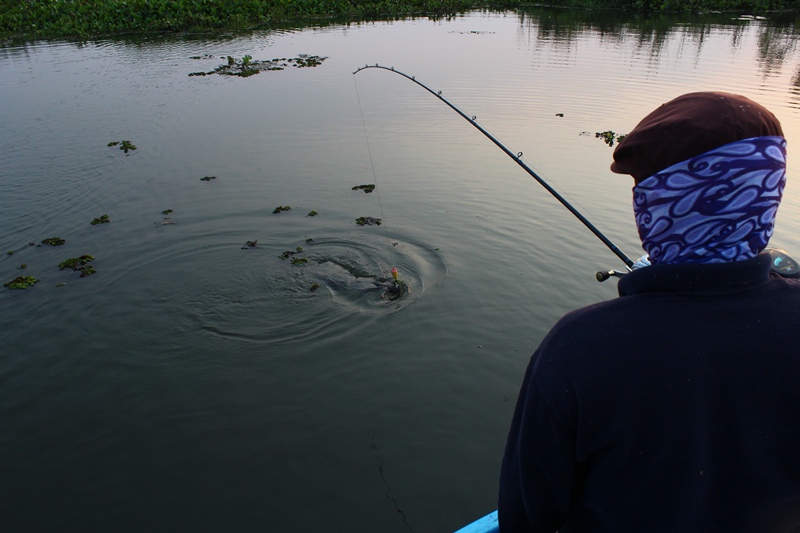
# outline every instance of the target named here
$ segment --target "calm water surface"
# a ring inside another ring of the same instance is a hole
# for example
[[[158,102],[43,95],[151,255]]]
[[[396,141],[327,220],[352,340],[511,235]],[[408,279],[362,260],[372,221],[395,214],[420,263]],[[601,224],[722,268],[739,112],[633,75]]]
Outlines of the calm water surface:
[[[800,186],[794,149],[800,145],[800,61],[794,23],[722,16],[684,21],[630,22],[588,13],[537,11],[526,13],[473,13],[445,20],[418,19],[212,37],[194,36],[40,42],[0,47],[0,278],[4,283],[24,273],[42,280],[29,291],[0,290],[0,522],[5,530],[194,530],[448,532],[495,508],[498,468],[516,394],[530,353],[557,318],[572,308],[616,296],[615,283],[596,283],[595,270],[621,267],[619,260],[513,162],[466,122],[418,86],[385,70],[352,71],[366,64],[393,66],[437,90],[518,152],[631,257],[641,255],[630,210],[630,180],[609,172],[611,149],[593,135],[606,129],[625,134],[653,107],[686,91],[719,90],[742,93],[766,105],[781,119],[789,141],[789,183],[772,244],[800,256]],[[328,57],[319,67],[266,72],[248,78],[188,75],[249,54],[255,60],[316,55]],[[390,303],[374,283],[394,266],[412,290],[408,296]],[[57,264],[90,253],[98,274],[83,279]],[[308,263],[295,266],[278,256],[299,246]],[[55,235],[67,240],[62,247],[28,246]],[[127,154],[107,143],[129,139],[138,149]],[[359,216],[382,217],[383,226],[357,226]],[[351,189],[368,182],[378,184],[374,194]],[[89,224],[106,213],[110,224]]]

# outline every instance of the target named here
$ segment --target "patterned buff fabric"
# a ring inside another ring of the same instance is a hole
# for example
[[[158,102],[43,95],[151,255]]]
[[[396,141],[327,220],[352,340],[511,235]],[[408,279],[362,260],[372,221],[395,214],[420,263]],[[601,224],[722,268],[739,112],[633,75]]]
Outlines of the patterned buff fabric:
[[[764,136],[733,142],[671,166],[643,180],[634,187],[633,207],[639,234],[652,264],[711,263],[739,261],[754,257],[765,248],[773,232],[775,218],[785,184],[786,139],[776,136]]]

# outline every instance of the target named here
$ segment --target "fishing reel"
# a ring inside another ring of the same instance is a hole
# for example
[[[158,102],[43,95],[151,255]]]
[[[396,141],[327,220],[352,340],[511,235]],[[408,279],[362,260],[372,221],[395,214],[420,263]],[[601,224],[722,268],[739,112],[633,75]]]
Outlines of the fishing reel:
[[[769,253],[771,260],[771,271],[785,278],[800,278],[800,265],[783,250],[775,248],[768,248],[763,251]],[[603,282],[613,277],[621,278],[629,272],[650,265],[648,256],[644,255],[637,261],[626,271],[611,270],[605,271],[597,271],[596,278],[598,282]]]

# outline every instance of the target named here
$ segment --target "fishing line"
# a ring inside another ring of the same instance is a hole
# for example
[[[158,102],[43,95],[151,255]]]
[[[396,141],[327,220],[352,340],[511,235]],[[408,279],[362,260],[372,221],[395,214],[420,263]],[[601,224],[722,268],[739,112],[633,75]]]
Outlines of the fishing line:
[[[518,164],[578,219],[620,259],[624,262],[629,271],[635,262],[626,255],[561,195],[522,160],[522,152],[514,153],[479,124],[476,121],[476,116],[470,117],[453,104],[443,97],[441,91],[435,91],[424,84],[416,80],[414,76],[410,76],[391,67],[387,67],[376,64],[374,65],[366,65],[357,69],[353,73],[355,80],[355,74],[365,69],[374,68],[386,70],[400,75],[417,84],[438,98],[475,127]]]
[[[390,256],[390,261],[392,265],[391,273],[395,280],[398,280],[392,249],[388,233],[388,230],[380,196],[380,187],[379,187],[370,146],[369,140],[358,88],[355,76],[353,77],[356,93],[365,139],[372,173],[375,186],[375,191],[377,196],[384,228],[384,232]]]

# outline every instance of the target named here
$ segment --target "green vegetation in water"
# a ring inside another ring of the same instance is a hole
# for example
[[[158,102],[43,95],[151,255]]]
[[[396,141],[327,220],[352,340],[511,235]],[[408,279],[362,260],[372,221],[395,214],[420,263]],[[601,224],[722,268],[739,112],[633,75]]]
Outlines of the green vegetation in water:
[[[294,265],[302,265],[307,263],[308,262],[308,258],[292,258],[291,260],[291,264]]]
[[[23,263],[17,268],[22,270],[27,269],[28,264],[27,263]]]
[[[42,240],[41,242],[43,245],[54,246],[60,246],[65,244],[65,239],[58,237],[50,237],[52,238],[47,238]]]
[[[14,254],[16,252],[13,250],[9,250],[7,253],[8,256],[10,256]]]
[[[609,147],[613,147],[615,143],[621,142],[627,135],[619,135],[612,131],[605,131],[603,132],[596,132],[595,137],[603,140]]]
[[[212,180],[214,180],[218,178],[215,176],[206,176],[202,178],[199,180],[209,182]]]
[[[311,285],[309,290],[313,292],[320,288],[320,285],[317,283],[315,283]]]
[[[257,247],[257,240],[253,241],[246,241],[246,244],[241,248],[244,249],[253,248]]]
[[[352,190],[364,190],[365,193],[369,193],[373,192],[376,186],[375,184],[363,184],[365,185],[360,185],[352,187]]]
[[[189,77],[204,76],[216,74],[229,76],[248,77],[264,71],[274,71],[283,70],[288,67],[303,68],[320,66],[327,58],[316,55],[300,54],[294,58],[277,58],[269,60],[253,60],[252,56],[246,54],[240,60],[228,55],[225,59],[227,60],[225,64],[219,66],[211,71],[200,71],[189,73]],[[199,56],[193,56],[193,58],[199,58]]]
[[[307,216],[311,217],[316,216],[319,214],[316,210],[313,210],[309,212]]]
[[[96,271],[91,263],[95,258],[91,255],[86,254],[79,257],[66,259],[57,266],[61,270],[70,269],[81,272],[80,277],[85,277],[96,273]]]
[[[298,246],[294,251],[290,250],[287,250],[281,253],[282,254],[278,256],[280,259],[287,259],[295,255],[303,252],[304,250],[303,248]],[[293,264],[295,264],[294,259],[293,260]]]
[[[61,283],[57,283],[56,286],[58,288],[64,287],[66,284],[67,283],[59,282]]]
[[[291,207],[287,205],[286,206],[280,205],[273,210],[273,214],[278,214],[282,212],[291,210]]]
[[[564,117],[564,113],[556,113],[555,115],[556,117],[560,117],[562,118]]]
[[[95,218],[91,221],[91,225],[103,224],[111,222],[110,221],[109,216],[108,214],[104,214],[99,217]]]
[[[172,213],[174,211],[171,209],[167,209],[163,211],[162,212],[163,215],[168,215]]]
[[[382,225],[382,219],[373,217],[360,217],[356,219],[356,223],[361,226],[370,225]]]
[[[92,36],[137,32],[218,31],[277,25],[287,21],[297,22],[340,19],[363,20],[419,15],[451,15],[475,9],[515,9],[528,5],[520,0],[240,0],[233,2],[222,2],[191,0],[58,0],[0,0],[0,38],[19,37]],[[550,6],[564,8],[605,8],[642,13],[692,13],[716,10],[737,10],[749,13],[799,9],[800,0],[614,0],[608,3],[595,0],[550,0]]]
[[[120,149],[124,151],[127,155],[130,150],[135,150],[138,148],[126,139],[121,141],[113,141],[108,143],[107,146],[111,147],[119,145]]]
[[[12,290],[23,290],[28,288],[39,282],[40,280],[32,276],[18,276],[18,277],[10,281],[3,284],[3,286],[8,288]]]

